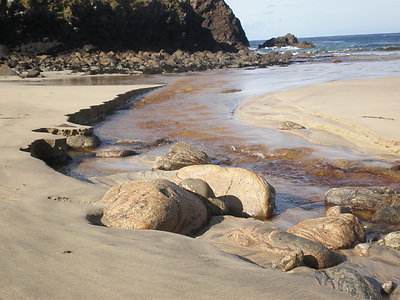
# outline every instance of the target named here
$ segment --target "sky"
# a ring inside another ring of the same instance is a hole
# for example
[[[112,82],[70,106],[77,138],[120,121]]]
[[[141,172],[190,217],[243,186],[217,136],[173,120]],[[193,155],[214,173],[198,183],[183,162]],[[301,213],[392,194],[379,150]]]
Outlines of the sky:
[[[378,33],[391,33],[400,32],[400,0],[225,0],[240,20],[249,40],[265,40],[273,37],[285,35],[287,33],[291,33],[299,37],[309,37],[343,35]]]

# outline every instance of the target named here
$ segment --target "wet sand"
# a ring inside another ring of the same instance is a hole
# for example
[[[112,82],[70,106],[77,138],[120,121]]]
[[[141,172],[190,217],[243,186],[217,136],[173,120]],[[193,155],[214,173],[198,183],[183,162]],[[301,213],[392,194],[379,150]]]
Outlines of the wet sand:
[[[245,123],[260,127],[277,128],[282,121],[294,121],[308,129],[287,131],[302,137],[314,143],[325,145],[343,147],[371,156],[382,158],[396,158],[400,153],[400,134],[398,130],[400,126],[400,77],[390,77],[386,78],[340,81],[336,81],[303,87],[252,98],[241,104],[237,116]]]
[[[1,133],[0,144],[0,237],[2,242],[0,248],[2,277],[0,285],[0,299],[7,299],[125,299],[129,298],[152,299],[176,299],[190,297],[196,299],[214,298],[223,299],[258,299],[267,297],[292,300],[293,296],[310,299],[345,299],[346,295],[319,286],[314,278],[300,275],[294,276],[263,268],[221,251],[207,242],[164,232],[150,231],[126,231],[90,225],[85,217],[87,213],[106,191],[105,186],[86,183],[56,172],[43,162],[18,149],[37,139],[55,139],[53,135],[31,131],[34,129],[68,123],[65,115],[113,99],[116,95],[147,86],[94,86],[90,87],[62,86],[40,86],[9,82],[0,82],[1,107],[0,124]]]

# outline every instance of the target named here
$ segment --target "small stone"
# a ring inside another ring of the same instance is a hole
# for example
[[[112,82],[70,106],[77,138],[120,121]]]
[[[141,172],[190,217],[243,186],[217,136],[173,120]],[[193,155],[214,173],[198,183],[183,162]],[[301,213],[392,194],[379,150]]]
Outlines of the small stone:
[[[400,250],[400,231],[394,231],[396,232],[392,232],[384,236],[382,240],[384,245],[387,247],[394,248],[392,249]]]
[[[273,266],[274,268],[275,269],[283,272],[287,272],[293,269],[302,265],[304,258],[304,253],[300,250],[298,250],[290,253],[284,257],[283,257],[279,263],[279,264]]]
[[[296,130],[305,129],[307,128],[297,123],[290,121],[283,121],[278,127],[277,129],[280,130]]]
[[[354,249],[354,253],[359,256],[369,256],[369,251],[371,247],[368,243],[360,243],[362,244],[358,244]]]
[[[384,295],[391,295],[394,291],[396,289],[396,285],[392,281],[388,281],[388,282],[383,283],[381,289],[381,294]]]
[[[350,213],[350,209],[346,208],[347,207],[338,206],[335,206],[331,207],[327,210],[326,215],[328,217],[333,216],[337,216],[341,214],[348,213]]]

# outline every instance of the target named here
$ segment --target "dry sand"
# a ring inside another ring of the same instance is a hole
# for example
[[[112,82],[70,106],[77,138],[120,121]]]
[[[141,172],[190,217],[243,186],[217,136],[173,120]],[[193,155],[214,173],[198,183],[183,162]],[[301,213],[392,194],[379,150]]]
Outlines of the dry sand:
[[[307,130],[293,130],[287,132],[301,136],[312,142],[325,145],[344,147],[355,150],[361,153],[374,156],[391,155],[396,158],[400,153],[400,77],[339,81],[329,82],[305,87],[292,89],[249,99],[242,104],[238,111],[239,118],[246,123],[261,127],[277,128],[281,121],[292,121],[305,126]]]
[[[344,294],[318,286],[316,279],[298,275],[294,276],[262,268],[225,253],[204,241],[174,234],[154,231],[128,231],[90,225],[85,218],[86,213],[106,191],[104,185],[89,184],[63,175],[50,168],[43,162],[18,149],[39,138],[56,138],[48,134],[32,132],[33,129],[67,123],[65,115],[114,98],[118,94],[140,88],[140,86],[39,86],[23,84],[19,82],[0,82],[0,228],[0,299],[185,299],[189,297],[193,299],[288,299],[299,298],[308,299],[347,298]]]

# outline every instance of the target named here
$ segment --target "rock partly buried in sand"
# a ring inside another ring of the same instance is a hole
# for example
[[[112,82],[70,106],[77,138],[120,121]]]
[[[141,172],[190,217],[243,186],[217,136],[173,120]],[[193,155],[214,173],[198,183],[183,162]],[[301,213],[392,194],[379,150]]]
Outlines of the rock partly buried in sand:
[[[206,165],[204,166],[191,166],[183,168],[177,171],[176,176],[182,180],[189,178],[195,178],[205,180],[213,191],[216,197],[223,200],[228,206],[230,213],[240,216],[243,213],[251,216],[267,218],[272,215],[275,207],[275,189],[260,176],[253,172],[245,169],[237,168],[226,168],[214,165]]]
[[[201,201],[193,194],[167,180],[156,180],[152,181],[139,181],[125,183],[112,187],[105,195],[102,200],[105,204],[101,221],[105,225],[110,227],[126,229],[140,229],[159,230],[183,234],[192,234],[206,224],[207,220],[207,212],[205,207]]]
[[[165,156],[157,157],[154,163],[153,169],[157,169],[169,171],[173,170],[177,170],[182,168],[186,166],[196,165],[209,164],[211,161],[205,152],[195,148],[191,145],[187,143],[183,142],[178,142],[171,147],[168,152]]]
[[[131,150],[107,150],[109,151],[105,151],[96,153],[96,157],[103,158],[120,158],[132,156],[140,154],[138,152]]]
[[[100,140],[95,134],[87,136],[85,135],[80,135],[68,136],[66,140],[68,146],[75,149],[84,148],[94,148],[100,145],[101,141]]]
[[[63,165],[69,163],[72,159],[66,152],[67,145],[66,144],[65,137],[61,139],[48,140],[42,139],[36,140],[29,145],[27,149],[21,149],[21,150],[30,152],[31,156],[42,160],[50,165]]]
[[[334,249],[344,249],[349,248],[361,242],[365,242],[365,234],[364,229],[358,218],[351,214],[342,214],[340,215],[306,220],[297,224],[287,231],[291,233],[323,244],[329,248]]]
[[[221,199],[215,198],[215,195],[210,186],[204,180],[192,178],[187,178],[180,183],[179,186],[195,194],[200,196],[200,198],[203,202],[209,212],[212,216],[228,214],[229,210],[225,202]]]
[[[332,288],[351,295],[358,298],[375,300],[377,299],[381,299],[381,297],[373,286],[360,274],[356,271],[350,268],[337,266],[333,268],[321,271],[316,272],[315,276],[320,285]]]
[[[400,224],[400,206],[393,206],[389,207],[386,207],[376,211],[372,217],[372,220],[376,222],[383,222],[393,224]]]
[[[280,130],[298,130],[305,129],[307,128],[297,123],[290,121],[283,121],[278,127],[277,129]]]
[[[304,258],[304,254],[300,249],[299,251],[295,251],[290,253],[281,259],[279,263],[273,266],[274,268],[275,269],[283,272],[287,272],[293,269],[302,265],[303,263]]]
[[[383,237],[382,241],[380,241],[380,244],[383,244],[384,246],[398,250],[400,250],[400,231],[396,231],[388,234]]]
[[[262,227],[250,227],[240,228],[226,234],[226,236],[235,242],[243,246],[254,248],[280,254],[287,255],[293,252],[302,251],[304,255],[303,262],[305,266],[318,269],[332,267],[342,262],[342,258],[336,253],[320,243],[303,238],[284,231],[274,231],[272,232]]]
[[[335,188],[328,191],[325,195],[325,199],[326,203],[330,204],[343,206],[358,210],[363,210],[376,211],[382,208],[390,206],[400,206],[400,191],[391,188],[379,187],[346,187],[344,188]]]
[[[0,66],[0,76],[18,76],[18,73],[17,73],[13,70],[6,64],[4,64]]]

